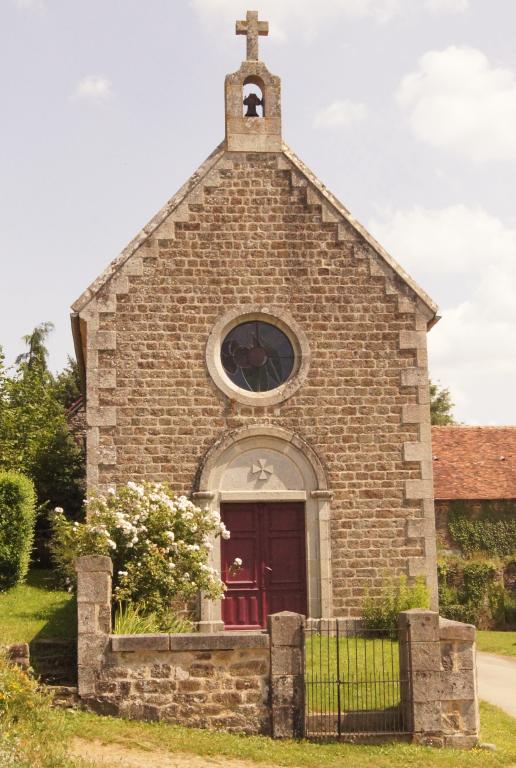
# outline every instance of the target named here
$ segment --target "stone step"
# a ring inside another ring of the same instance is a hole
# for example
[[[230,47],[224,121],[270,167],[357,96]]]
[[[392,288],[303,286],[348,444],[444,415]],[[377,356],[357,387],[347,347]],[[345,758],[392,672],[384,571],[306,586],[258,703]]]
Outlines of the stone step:
[[[76,686],[56,685],[46,685],[47,689],[53,694],[53,706],[58,708],[73,709],[78,708],[79,704],[78,690]]]

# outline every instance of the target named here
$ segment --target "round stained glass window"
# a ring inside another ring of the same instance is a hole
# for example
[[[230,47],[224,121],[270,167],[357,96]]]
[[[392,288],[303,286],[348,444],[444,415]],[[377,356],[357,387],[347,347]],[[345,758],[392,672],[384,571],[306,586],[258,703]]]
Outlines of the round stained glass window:
[[[285,333],[272,324],[261,321],[248,321],[234,327],[225,337],[221,347],[221,361],[226,374],[234,384],[242,389],[253,392],[265,392],[275,389],[288,380],[294,370],[295,356],[293,346]]]

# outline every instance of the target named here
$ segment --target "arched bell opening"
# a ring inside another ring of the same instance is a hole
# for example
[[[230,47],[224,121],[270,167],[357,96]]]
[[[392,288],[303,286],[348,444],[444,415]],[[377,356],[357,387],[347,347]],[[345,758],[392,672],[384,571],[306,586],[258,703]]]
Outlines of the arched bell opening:
[[[247,77],[244,81],[242,98],[243,106],[243,116],[253,118],[261,118],[265,117],[265,86],[263,80],[255,75]]]

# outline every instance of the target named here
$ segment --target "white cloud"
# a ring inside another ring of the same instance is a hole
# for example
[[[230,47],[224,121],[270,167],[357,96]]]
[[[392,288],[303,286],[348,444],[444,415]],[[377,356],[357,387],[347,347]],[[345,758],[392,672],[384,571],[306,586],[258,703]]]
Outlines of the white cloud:
[[[516,302],[514,298],[516,286],[516,229],[509,228],[482,208],[458,205],[438,210],[430,210],[416,207],[409,210],[385,211],[370,223],[371,229],[377,238],[441,306],[442,319],[429,335],[430,367],[432,376],[451,388],[456,401],[458,418],[470,422],[516,423]]]
[[[376,22],[384,23],[401,14],[421,10],[429,10],[433,12],[449,12],[454,7],[468,4],[468,0],[319,0],[314,4],[313,0],[261,0],[259,7],[260,18],[269,20],[274,39],[284,39],[295,32],[308,39],[314,38],[328,23],[344,18],[370,19]],[[192,7],[213,32],[213,25],[226,28],[237,19],[245,18],[245,7],[240,0],[189,0]]]
[[[367,109],[365,104],[348,100],[335,100],[325,108],[319,111],[314,118],[314,123],[316,127],[329,128],[345,128],[357,122],[361,122],[367,115]]]
[[[427,52],[420,58],[418,69],[404,78],[397,91],[398,102],[407,111],[412,130],[419,139],[435,147],[449,150],[477,163],[493,160],[516,160],[516,75],[513,71],[493,65],[481,51],[470,48],[450,47],[442,51]]]
[[[98,103],[106,102],[112,98],[113,94],[111,81],[107,78],[103,76],[86,76],[79,81],[76,85],[73,94],[74,99]]]
[[[469,0],[426,0],[425,7],[432,13],[460,13],[469,9]]]
[[[26,11],[44,12],[47,8],[45,0],[13,0],[15,6],[21,10]]]

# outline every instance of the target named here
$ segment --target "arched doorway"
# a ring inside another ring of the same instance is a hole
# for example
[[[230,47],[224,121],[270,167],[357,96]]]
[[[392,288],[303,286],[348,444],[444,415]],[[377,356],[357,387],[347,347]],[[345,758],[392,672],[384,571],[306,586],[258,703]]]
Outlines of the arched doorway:
[[[212,553],[212,565],[222,571],[228,585],[228,602],[223,611],[220,603],[202,599],[201,604],[201,631],[215,631],[225,625],[231,628],[252,628],[264,625],[268,612],[279,610],[303,610],[311,617],[331,616],[331,558],[329,521],[331,496],[322,464],[313,450],[292,432],[274,427],[259,427],[246,427],[228,435],[215,444],[206,457],[200,474],[199,489],[194,495],[197,501],[219,511],[233,534],[231,545],[217,541]],[[231,575],[228,568],[236,556],[243,560],[243,567]]]

